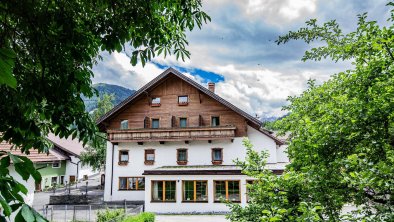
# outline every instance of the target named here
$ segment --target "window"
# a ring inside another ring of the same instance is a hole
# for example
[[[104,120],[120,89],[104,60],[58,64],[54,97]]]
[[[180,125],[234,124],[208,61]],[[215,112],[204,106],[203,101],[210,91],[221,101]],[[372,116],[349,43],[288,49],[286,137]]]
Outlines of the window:
[[[178,96],[178,104],[181,105],[187,105],[188,103],[188,96]]]
[[[59,178],[55,177],[51,177],[51,186],[55,186],[57,183],[57,179]]]
[[[52,168],[60,168],[61,167],[61,163],[58,161],[52,163]]]
[[[180,127],[187,127],[187,118],[180,118]]]
[[[145,190],[145,181],[144,177],[119,177],[119,190]]]
[[[187,149],[177,149],[177,161],[178,165],[186,165],[187,163],[188,156],[187,155]]]
[[[159,125],[159,119],[152,119],[152,128],[159,128],[160,123]]]
[[[128,129],[128,120],[122,120],[121,122],[120,129]]]
[[[64,185],[64,177],[66,176],[60,176],[60,184],[63,185]]]
[[[240,202],[240,182],[238,181],[214,181],[214,200],[215,202],[219,202],[222,200],[228,200],[232,202]]]
[[[248,194],[252,189],[251,190],[253,183],[254,185],[255,180],[246,180],[246,196],[247,202],[251,201],[249,200],[249,196]]]
[[[212,163],[215,164],[213,165],[222,164],[223,160],[223,151],[222,153],[223,149],[221,148],[213,148],[212,151]]]
[[[154,163],[155,159],[155,150],[153,149],[146,149],[145,152],[145,162],[143,162],[147,165],[152,165]]]
[[[127,165],[129,161],[129,151],[125,150],[120,150],[119,153],[119,165]]]
[[[211,126],[219,126],[220,125],[220,121],[218,116],[214,116],[212,117],[211,118]]]
[[[175,202],[176,200],[176,181],[152,181],[152,202]]]
[[[161,104],[161,102],[160,97],[153,97],[151,101],[151,106],[160,106]]]
[[[183,201],[188,202],[208,202],[208,191],[207,181],[183,181]]]

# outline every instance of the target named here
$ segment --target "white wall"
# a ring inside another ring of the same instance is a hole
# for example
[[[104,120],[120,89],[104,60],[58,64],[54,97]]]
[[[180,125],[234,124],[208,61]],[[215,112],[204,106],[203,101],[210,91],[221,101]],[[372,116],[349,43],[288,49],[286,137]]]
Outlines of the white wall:
[[[14,167],[12,166],[14,165],[10,165],[9,169],[8,167],[11,176],[17,181],[25,186],[28,190],[27,196],[21,193],[20,193],[23,197],[26,204],[32,206],[34,198],[35,182],[31,175],[27,181],[23,180],[21,176],[16,172]]]
[[[176,180],[176,202],[151,202],[151,186],[146,186],[145,199],[145,211],[159,213],[211,213],[228,212],[229,210],[225,204],[221,203],[214,203],[214,187],[213,180],[240,180],[241,205],[244,206],[246,205],[246,179],[252,179],[244,175],[162,175],[160,176],[146,176],[146,184],[151,184],[151,180]],[[208,180],[208,203],[186,203],[182,202],[182,180]]]
[[[69,176],[72,175],[76,177],[77,177],[77,165],[76,165],[79,161],[78,168],[78,180],[84,179],[83,178],[84,175],[88,175],[89,177],[97,173],[95,170],[94,172],[90,166],[82,166],[82,163],[79,158],[74,156],[70,156],[71,158],[71,163],[70,160],[67,160],[66,163],[65,180],[69,182]]]
[[[140,146],[136,142],[128,143],[120,143],[114,146],[114,155],[112,160],[112,144],[107,141],[106,170],[106,176],[104,198],[105,201],[129,200],[139,201],[144,200],[144,191],[118,191],[119,177],[140,177],[145,170],[151,170],[163,166],[177,166],[176,157],[177,149],[182,148],[188,149],[188,165],[212,165],[211,158],[211,148],[223,148],[223,161],[222,165],[234,165],[233,161],[237,158],[244,160],[246,155],[246,150],[242,143],[243,137],[236,137],[232,142],[229,140],[213,140],[211,144],[206,141],[190,141],[189,145],[184,142],[165,142],[163,145],[158,142],[147,142]],[[269,151],[270,156],[267,163],[274,164],[281,161],[276,160],[283,154],[278,154],[277,147],[275,141],[253,128],[248,126],[248,136],[254,147],[254,149],[260,151],[264,149]],[[144,149],[155,149],[155,161],[154,165],[144,165]],[[128,165],[122,166],[118,165],[119,157],[119,150],[129,150],[129,161]],[[111,176],[112,168],[111,161],[113,165],[113,180],[111,181]],[[151,185],[146,181],[146,189]],[[282,163],[279,169],[283,169]],[[111,194],[111,183],[113,185]]]

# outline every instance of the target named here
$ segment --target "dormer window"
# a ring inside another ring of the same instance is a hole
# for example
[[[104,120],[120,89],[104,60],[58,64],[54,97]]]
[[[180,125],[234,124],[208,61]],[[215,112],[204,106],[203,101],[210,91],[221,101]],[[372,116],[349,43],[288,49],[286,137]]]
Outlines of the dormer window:
[[[188,96],[187,95],[185,96],[178,96],[178,105],[188,105],[189,99],[188,101]]]
[[[120,125],[120,129],[128,129],[128,120],[122,120]]]
[[[161,105],[161,101],[160,97],[153,97],[151,101],[151,106],[160,106]]]

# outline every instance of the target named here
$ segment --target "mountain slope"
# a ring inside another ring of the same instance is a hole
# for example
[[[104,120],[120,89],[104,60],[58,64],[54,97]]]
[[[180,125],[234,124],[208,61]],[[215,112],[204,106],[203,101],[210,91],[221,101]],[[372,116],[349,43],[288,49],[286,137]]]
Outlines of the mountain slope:
[[[118,104],[125,99],[134,93],[136,91],[121,86],[108,84],[104,83],[97,83],[99,84],[94,84],[93,87],[94,88],[98,91],[100,99],[104,94],[113,94],[115,95],[115,99],[113,102],[114,106]],[[82,97],[83,100],[85,104],[86,109],[87,113],[93,110],[97,107],[97,103],[98,97],[95,96],[91,98]]]

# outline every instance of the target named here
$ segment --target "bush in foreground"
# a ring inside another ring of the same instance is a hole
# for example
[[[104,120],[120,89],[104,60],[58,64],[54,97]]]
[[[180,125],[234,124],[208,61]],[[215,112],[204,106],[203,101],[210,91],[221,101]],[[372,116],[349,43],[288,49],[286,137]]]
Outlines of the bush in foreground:
[[[147,212],[144,212],[135,216],[131,216],[125,219],[123,222],[154,222],[155,220],[155,214]]]
[[[97,217],[97,222],[103,222],[112,221],[116,222],[118,221],[122,221],[125,216],[124,210],[122,209],[105,209],[107,210],[99,211],[98,210]]]

